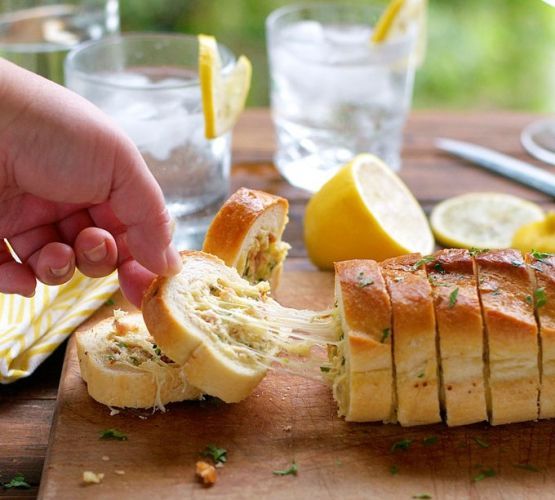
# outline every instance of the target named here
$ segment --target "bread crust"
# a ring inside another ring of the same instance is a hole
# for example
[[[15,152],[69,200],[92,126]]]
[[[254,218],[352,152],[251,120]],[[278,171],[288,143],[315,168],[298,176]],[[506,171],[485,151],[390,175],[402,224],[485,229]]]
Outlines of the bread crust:
[[[219,210],[208,229],[202,251],[218,256],[229,266],[237,268],[239,273],[244,273],[239,265],[240,258],[245,250],[244,245],[249,233],[255,222],[270,210],[275,209],[280,215],[280,224],[276,229],[276,235],[281,241],[281,236],[288,221],[287,215],[288,211],[288,201],[284,198],[261,191],[246,188],[242,187],[233,194],[229,198]],[[273,289],[277,287],[283,266],[279,264],[272,272],[270,282]]]
[[[526,261],[535,276],[536,283],[535,288],[543,289],[547,300],[544,305],[536,309],[536,314],[540,331],[541,361],[540,413],[539,418],[555,418],[555,412],[555,256],[551,255],[539,259],[530,254],[526,254]]]
[[[439,341],[442,388],[442,397],[445,405],[447,426],[465,425],[488,419],[484,378],[483,347],[484,338],[482,317],[472,257],[468,251],[463,249],[446,249],[434,253],[434,260],[425,264],[432,289]]]
[[[440,413],[438,367],[436,343],[436,329],[431,288],[427,278],[423,263],[417,266],[421,258],[421,254],[411,254],[386,260],[380,264],[392,304],[393,330],[393,347],[397,395],[397,417],[400,424],[406,426],[435,423],[441,421]]]
[[[345,341],[346,367],[345,383],[348,387],[348,405],[343,410],[347,421],[393,421],[395,417],[395,402],[393,380],[393,367],[391,349],[391,306],[383,278],[377,263],[371,260],[351,260],[335,263],[336,295],[341,313],[341,322]]]
[[[76,333],[76,342],[77,352],[82,378],[87,384],[87,389],[91,397],[97,401],[108,406],[134,408],[150,408],[186,400],[196,400],[202,397],[201,392],[187,381],[184,369],[176,365],[161,369],[157,375],[129,367],[117,365],[110,366],[102,357],[102,350],[108,343],[107,337],[114,331],[114,318],[109,318],[99,323],[89,330]],[[146,338],[148,334],[140,313],[129,314],[131,320],[141,324]]]
[[[479,253],[475,257],[477,267],[480,298],[489,354],[489,385],[491,396],[491,424],[494,425],[538,419],[538,409],[539,372],[538,367],[538,333],[532,300],[533,294],[531,278],[519,251],[511,249],[504,249]]]

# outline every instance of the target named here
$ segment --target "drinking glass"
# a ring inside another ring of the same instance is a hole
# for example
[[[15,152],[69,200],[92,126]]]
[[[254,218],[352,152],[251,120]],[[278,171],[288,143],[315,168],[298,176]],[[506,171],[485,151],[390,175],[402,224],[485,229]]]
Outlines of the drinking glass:
[[[71,51],[66,60],[66,86],[89,100],[110,116],[133,140],[162,189],[169,212],[177,222],[173,240],[179,248],[200,249],[208,225],[228,194],[231,153],[231,131],[213,140],[206,139],[204,132],[204,119],[198,71],[198,42],[196,36],[161,34],[128,34],[87,43]],[[226,47],[218,45],[224,73],[229,72],[235,63],[235,57]]]
[[[105,35],[119,32],[119,19],[118,0],[0,0],[0,56],[58,83],[63,83],[63,64],[65,56],[72,47],[86,40],[98,39]]]
[[[402,132],[411,102],[415,67],[413,53],[417,33],[411,31],[394,41],[375,44],[370,41],[372,30],[383,9],[383,2],[377,3],[369,0],[369,5],[323,4],[288,6],[274,11],[266,20],[267,44],[270,64],[272,113],[277,137],[277,152],[274,159],[278,170],[291,184],[312,191],[316,190],[337,171],[340,166],[359,153],[371,152],[380,157],[394,170],[399,170]]]

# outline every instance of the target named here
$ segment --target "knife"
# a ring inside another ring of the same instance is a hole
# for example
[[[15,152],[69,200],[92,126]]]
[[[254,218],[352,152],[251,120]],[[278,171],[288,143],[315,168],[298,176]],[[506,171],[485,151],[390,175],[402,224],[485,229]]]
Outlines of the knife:
[[[555,197],[555,175],[533,165],[498,152],[494,150],[466,142],[444,138],[438,138],[435,142],[436,147],[442,150],[472,162],[486,169],[531,187],[549,195]]]

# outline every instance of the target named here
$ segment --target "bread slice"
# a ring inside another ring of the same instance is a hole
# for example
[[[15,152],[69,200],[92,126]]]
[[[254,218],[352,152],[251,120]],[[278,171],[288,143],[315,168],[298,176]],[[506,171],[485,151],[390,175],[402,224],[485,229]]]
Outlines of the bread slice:
[[[204,242],[203,251],[220,257],[228,266],[235,267],[241,276],[253,284],[264,280],[270,282],[272,289],[277,288],[286,256],[290,246],[281,240],[283,232],[288,221],[288,201],[283,198],[260,191],[240,187],[224,204],[210,225]]]
[[[341,321],[342,343],[339,347],[335,365],[334,397],[338,403],[340,415],[344,415],[347,421],[379,421],[390,422],[395,420],[395,395],[393,381],[393,368],[391,348],[391,305],[384,281],[377,263],[371,260],[352,260],[335,263],[335,290],[338,310]]]
[[[87,384],[88,393],[97,401],[108,406],[135,408],[155,408],[164,409],[164,405],[174,402],[201,398],[201,392],[188,383],[183,369],[164,356],[148,332],[140,313],[127,314],[121,311],[114,311],[114,318],[109,318],[101,322],[91,329],[76,334],[76,344],[82,378]]]
[[[539,372],[538,367],[538,330],[534,316],[533,293],[531,278],[519,251],[511,249],[504,249],[476,253],[475,258],[477,268],[480,297],[489,353],[489,385],[491,396],[490,423],[494,425],[538,419],[538,409]]]
[[[393,342],[397,396],[397,417],[400,424],[406,426],[435,423],[441,421],[440,411],[438,367],[436,347],[436,329],[431,288],[424,268],[425,260],[417,253],[386,260],[380,264],[392,304]]]
[[[536,308],[536,314],[539,326],[540,336],[540,354],[538,366],[540,367],[540,401],[539,418],[555,418],[555,255],[534,252],[526,256],[526,261],[535,276],[534,296]]]
[[[432,287],[439,342],[442,389],[442,397],[446,411],[447,425],[452,426],[470,424],[488,419],[484,378],[483,344],[484,340],[482,318],[472,257],[466,249],[445,249],[434,254],[434,259],[426,264],[429,281]]]
[[[269,287],[267,282],[251,285],[218,257],[201,252],[183,252],[183,269],[179,275],[171,277],[160,277],[155,280],[145,294],[142,306],[143,316],[149,331],[167,356],[182,366],[190,383],[207,394],[218,397],[226,402],[237,402],[248,396],[265,375],[270,359],[277,351],[275,340],[270,335],[264,306],[276,303],[268,297]]]

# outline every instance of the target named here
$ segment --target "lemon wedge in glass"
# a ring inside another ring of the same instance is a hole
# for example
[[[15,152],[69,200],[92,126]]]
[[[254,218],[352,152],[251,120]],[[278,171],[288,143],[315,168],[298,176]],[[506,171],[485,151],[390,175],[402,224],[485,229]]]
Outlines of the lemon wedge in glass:
[[[427,42],[427,0],[391,0],[376,24],[372,33],[371,41],[375,43],[380,43],[393,40],[394,38],[406,35],[414,26],[417,30],[417,37],[415,48],[415,62],[417,66],[421,65],[425,58]]]
[[[210,139],[220,136],[232,128],[238,119],[244,107],[249,92],[252,74],[252,66],[247,57],[242,55],[237,60],[232,70],[227,74],[222,74],[222,63],[215,37],[200,34],[198,38],[199,46],[199,74],[202,97],[203,110],[205,121],[205,136]]]
[[[512,240],[512,246],[524,252],[529,252],[533,250],[540,252],[555,253],[555,212],[549,211],[543,220],[526,224],[519,228],[515,233]]]
[[[411,252],[430,253],[434,247],[434,240],[425,215],[420,206],[407,187],[391,169],[375,156],[368,154],[361,154],[339,170],[311,199],[307,206],[304,223],[304,233],[307,250],[312,262],[322,269],[331,269],[336,261],[358,258],[366,258],[380,260]]]
[[[433,209],[430,220],[432,228],[437,240],[445,246],[468,248],[490,249],[510,247],[515,231],[524,224],[544,220],[544,213],[541,207],[531,202],[512,195],[497,193],[483,192],[485,193],[471,193],[454,197],[441,202]]]

